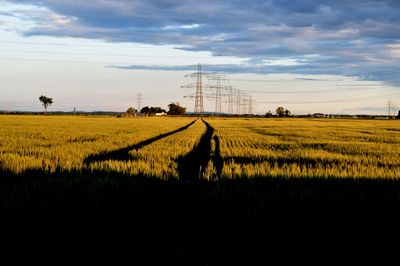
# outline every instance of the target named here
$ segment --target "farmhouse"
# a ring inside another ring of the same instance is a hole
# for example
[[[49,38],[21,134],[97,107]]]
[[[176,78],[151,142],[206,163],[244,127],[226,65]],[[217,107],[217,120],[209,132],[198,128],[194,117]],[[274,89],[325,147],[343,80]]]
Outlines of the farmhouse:
[[[154,116],[165,116],[168,114],[165,112],[159,112],[154,114],[156,115]]]

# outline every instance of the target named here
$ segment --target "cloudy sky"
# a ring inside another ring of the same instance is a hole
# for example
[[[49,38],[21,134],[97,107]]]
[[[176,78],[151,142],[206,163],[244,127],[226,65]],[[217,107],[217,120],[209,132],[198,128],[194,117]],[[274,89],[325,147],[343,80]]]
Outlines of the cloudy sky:
[[[95,0],[89,1],[67,0],[44,0],[40,1],[18,0],[0,0],[0,110],[40,110],[41,106],[37,98],[42,94],[53,97],[55,102],[51,109],[68,111],[76,107],[79,111],[106,110],[124,111],[130,106],[137,107],[137,94],[142,94],[142,105],[158,105],[166,108],[167,103],[178,101],[192,112],[195,101],[184,95],[193,95],[194,89],[180,87],[194,81],[184,75],[194,71],[198,63],[202,63],[204,71],[212,73],[224,73],[227,79],[225,85],[234,87],[252,97],[254,113],[264,113],[282,105],[297,114],[319,112],[360,114],[387,114],[387,103],[390,99],[397,112],[400,106],[400,0],[269,0],[265,1],[253,0],[202,1],[180,0]],[[213,111],[215,105],[211,89],[206,89],[206,110]],[[227,111],[226,98],[223,103],[223,111]]]

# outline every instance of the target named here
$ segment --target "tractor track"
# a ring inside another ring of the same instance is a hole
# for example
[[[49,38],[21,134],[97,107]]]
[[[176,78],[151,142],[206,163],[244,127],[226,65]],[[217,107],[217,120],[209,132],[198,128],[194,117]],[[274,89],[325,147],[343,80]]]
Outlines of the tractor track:
[[[187,129],[198,120],[193,120],[192,122],[184,126],[172,131],[165,133],[159,135],[149,139],[143,141],[136,144],[132,145],[116,150],[107,152],[103,152],[99,154],[94,154],[90,155],[83,160],[84,165],[90,165],[91,163],[111,160],[126,161],[131,161],[132,157],[129,153],[132,149],[137,151],[140,149],[157,141],[172,135],[178,133]]]
[[[186,155],[179,158],[176,161],[178,165],[179,178],[183,181],[191,181],[203,179],[208,164],[211,159],[216,169],[218,179],[221,176],[223,164],[220,153],[219,141],[218,137],[214,133],[215,129],[208,123],[202,119],[202,121],[206,126],[206,132],[202,136],[198,144],[194,147],[192,151]],[[212,146],[211,142],[213,138],[216,146],[214,153],[212,150]]]
[[[179,178],[182,181],[189,181],[200,180],[204,178],[208,163],[211,161],[213,163],[216,173],[215,179],[219,179],[222,176],[223,160],[220,154],[220,147],[218,135],[215,135],[215,129],[208,123],[202,119],[200,120],[206,125],[206,130],[201,137],[199,143],[187,154],[178,158],[176,161],[178,166]],[[103,152],[99,154],[93,154],[84,159],[84,165],[89,165],[95,162],[101,162],[110,160],[123,161],[127,162],[133,160],[133,159],[129,152],[133,150],[139,151],[138,150],[157,141],[187,129],[197,121],[197,119],[182,127],[170,132],[168,132],[132,145],[116,150],[107,152]],[[214,151],[212,148],[212,140],[215,144]]]

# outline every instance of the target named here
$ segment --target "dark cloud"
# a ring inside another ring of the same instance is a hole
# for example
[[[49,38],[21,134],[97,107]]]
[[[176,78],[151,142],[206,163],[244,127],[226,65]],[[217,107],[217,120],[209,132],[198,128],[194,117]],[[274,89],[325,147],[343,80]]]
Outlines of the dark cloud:
[[[35,1],[21,0],[8,2],[44,7],[53,14],[29,17],[36,22],[35,27],[23,32],[27,36],[38,35],[100,39],[112,42],[136,42],[150,44],[162,44],[185,45],[185,50],[200,51],[210,51],[215,55],[237,56],[252,59],[246,67],[241,66],[236,67],[246,72],[272,72],[286,71],[291,73],[356,75],[370,79],[382,80],[395,85],[400,85],[398,76],[400,53],[400,2],[396,0],[275,0],[264,1],[254,0],[202,1],[188,0],[94,0],[90,1],[48,0]],[[284,57],[301,59],[305,62],[300,66],[270,66],[266,69],[256,62],[267,59]],[[319,57],[310,59],[310,54]],[[390,49],[388,45],[399,45]],[[236,68],[229,67],[233,72]]]
[[[15,15],[13,13],[9,12],[0,11],[0,16],[14,17],[13,16]]]
[[[303,67],[295,66],[276,66],[272,67],[265,65],[237,64],[214,64],[210,65],[202,65],[204,71],[208,73],[222,73],[237,74],[241,73],[264,74],[292,73],[295,74],[321,74],[342,75],[341,71],[327,66],[320,66],[316,65]],[[192,71],[196,70],[197,66],[195,65],[178,66],[172,65],[166,66],[150,65],[132,65],[126,66],[114,65],[110,65],[109,68],[114,68],[130,70],[145,70],[168,71]]]
[[[400,73],[400,66],[387,66],[385,67],[379,64],[374,64],[367,66],[363,63],[359,66],[352,65],[352,69],[348,67],[346,62],[352,59],[336,62],[333,58],[332,60],[318,60],[302,65],[276,65],[272,66],[259,64],[221,64],[203,65],[203,71],[210,72],[236,74],[242,73],[263,74],[272,74],[287,73],[296,74],[319,75],[336,75],[351,76],[366,80],[375,81],[379,80],[388,81],[392,84],[396,85],[400,85],[400,76],[397,74]],[[110,65],[109,68],[114,68],[130,70],[145,70],[168,71],[194,71],[197,66],[193,65],[178,66],[172,65],[165,66],[151,65],[131,65],[127,66],[115,65]]]

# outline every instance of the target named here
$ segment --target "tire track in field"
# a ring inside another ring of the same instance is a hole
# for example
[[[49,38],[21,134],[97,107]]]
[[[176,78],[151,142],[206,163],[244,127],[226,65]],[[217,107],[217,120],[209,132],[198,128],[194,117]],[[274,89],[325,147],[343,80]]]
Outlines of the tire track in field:
[[[214,139],[215,146],[215,150],[213,155],[211,158],[216,169],[217,177],[219,179],[221,178],[222,174],[223,167],[224,161],[221,155],[219,137],[215,134],[213,139]]]
[[[132,160],[132,156],[128,153],[132,150],[136,150],[137,151],[145,146],[149,145],[156,141],[160,140],[167,137],[185,130],[195,123],[198,120],[193,120],[192,122],[184,126],[172,131],[158,135],[158,136],[145,140],[136,144],[132,145],[116,150],[107,152],[103,152],[99,154],[94,154],[90,155],[83,160],[84,165],[89,165],[94,162],[99,162],[111,160],[128,161]]]
[[[214,135],[214,129],[212,126],[202,119],[202,121],[206,126],[206,132],[202,136],[198,144],[194,147],[192,151],[186,155],[179,158],[176,161],[178,165],[179,178],[183,181],[191,181],[203,179],[207,166],[210,160],[212,161],[216,170],[218,179],[222,173],[223,162],[220,153],[219,140],[218,136]],[[212,146],[211,142],[213,138],[215,142],[215,150],[213,154],[212,150]]]

